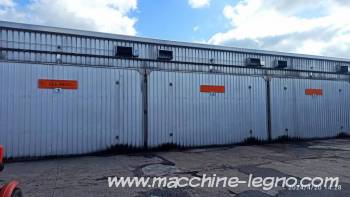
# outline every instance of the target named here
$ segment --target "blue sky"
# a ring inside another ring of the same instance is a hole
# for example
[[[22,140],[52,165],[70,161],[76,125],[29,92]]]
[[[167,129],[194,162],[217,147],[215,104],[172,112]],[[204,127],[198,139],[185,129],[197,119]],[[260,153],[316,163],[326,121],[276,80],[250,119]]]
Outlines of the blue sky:
[[[138,8],[133,15],[137,17],[139,21],[135,24],[138,31],[138,35],[148,37],[176,40],[185,41],[199,41],[208,40],[210,36],[219,31],[224,31],[230,28],[229,23],[222,14],[222,11],[225,5],[232,1],[227,0],[225,1],[218,1],[208,6],[198,9],[191,8],[186,0],[152,0],[152,2],[145,0],[141,0],[138,4]],[[195,27],[196,31],[193,31]]]
[[[309,54],[350,58],[350,1],[345,0],[214,0],[76,0],[0,0],[0,20],[54,26],[137,36],[191,42],[196,42],[219,45]]]
[[[230,27],[229,23],[222,14],[222,11],[227,4],[234,4],[237,0],[223,0],[213,3],[209,1],[210,5],[197,8],[192,8],[188,0],[138,0],[136,9],[131,9],[127,16],[138,19],[134,26],[137,32],[136,35],[138,36],[172,40],[193,42],[194,41],[204,41],[209,39],[211,35],[212,35],[218,31],[224,31],[229,29]],[[31,6],[35,0],[0,0],[0,6],[2,1],[13,2],[18,10],[24,10],[28,12],[27,8]],[[74,28],[70,26],[67,27]]]

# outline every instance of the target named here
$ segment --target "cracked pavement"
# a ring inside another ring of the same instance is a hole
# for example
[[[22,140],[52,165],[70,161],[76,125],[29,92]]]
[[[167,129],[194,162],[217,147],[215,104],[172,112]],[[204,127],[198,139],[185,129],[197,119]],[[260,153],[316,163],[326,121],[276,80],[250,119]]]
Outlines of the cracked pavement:
[[[220,147],[183,150],[177,150],[142,153],[90,156],[34,161],[7,163],[5,169],[0,175],[0,184],[13,179],[18,180],[25,196],[45,197],[76,196],[136,196],[140,197],[149,196],[178,196],[182,197],[193,196],[324,196],[350,196],[350,139],[333,139],[306,142],[292,143]],[[279,187],[267,191],[257,188],[249,188],[245,185],[240,185],[236,188],[192,188],[188,187],[175,189],[159,188],[108,188],[107,176],[132,176],[182,176],[191,177],[216,174],[217,176],[238,177],[243,180],[247,180],[250,173],[260,177],[275,176],[292,176],[300,178],[307,176],[313,177],[322,176],[339,176],[342,187],[341,191],[324,190],[298,191],[289,191]]]

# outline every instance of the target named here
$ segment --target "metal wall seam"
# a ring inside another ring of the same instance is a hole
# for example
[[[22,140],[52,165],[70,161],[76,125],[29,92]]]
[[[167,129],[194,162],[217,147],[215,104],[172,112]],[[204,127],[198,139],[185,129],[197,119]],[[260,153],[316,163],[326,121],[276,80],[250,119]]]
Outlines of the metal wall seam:
[[[149,147],[154,147],[166,144],[174,144],[187,147],[198,146],[231,144],[241,142],[251,137],[261,140],[267,140],[266,109],[266,91],[265,80],[260,77],[240,76],[198,73],[152,71],[149,78],[148,107],[149,114],[148,137],[148,143]],[[225,86],[225,93],[206,93],[200,92],[200,85],[221,85]]]
[[[54,66],[34,64],[8,63],[1,61],[0,66],[1,75],[0,96],[0,144],[4,145],[6,152],[6,157],[36,157],[41,156],[82,154],[105,150],[116,145],[132,147],[143,147],[142,113],[141,76],[137,70],[121,70],[117,69],[68,66]],[[74,90],[58,89],[38,89],[38,79],[78,80],[78,89]]]

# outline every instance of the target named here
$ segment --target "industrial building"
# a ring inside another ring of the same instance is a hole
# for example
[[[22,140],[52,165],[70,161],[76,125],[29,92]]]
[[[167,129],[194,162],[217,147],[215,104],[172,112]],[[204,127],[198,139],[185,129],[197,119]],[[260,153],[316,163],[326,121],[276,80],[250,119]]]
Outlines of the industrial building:
[[[345,59],[228,47],[160,40],[58,28],[6,22],[1,21],[0,29],[0,142],[5,148],[7,158],[37,157],[86,154],[121,146],[132,148],[153,148],[171,144],[181,147],[191,147],[233,144],[243,142],[248,139],[267,141],[283,137],[314,138],[323,138],[336,136],[340,134],[350,134],[350,79],[349,72],[350,60]]]

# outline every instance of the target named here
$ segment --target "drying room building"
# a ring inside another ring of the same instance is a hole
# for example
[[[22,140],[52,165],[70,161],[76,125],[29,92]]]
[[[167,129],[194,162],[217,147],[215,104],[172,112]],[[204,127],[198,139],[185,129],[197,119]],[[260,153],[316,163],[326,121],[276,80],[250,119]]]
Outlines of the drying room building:
[[[84,154],[121,146],[131,148],[153,148],[168,144],[184,147],[233,144],[252,139],[267,141],[283,137],[314,138],[332,137],[341,134],[350,134],[350,79],[348,71],[350,60],[344,59],[227,47],[159,40],[57,28],[5,22],[0,22],[0,142],[5,148],[7,158],[16,158]]]

